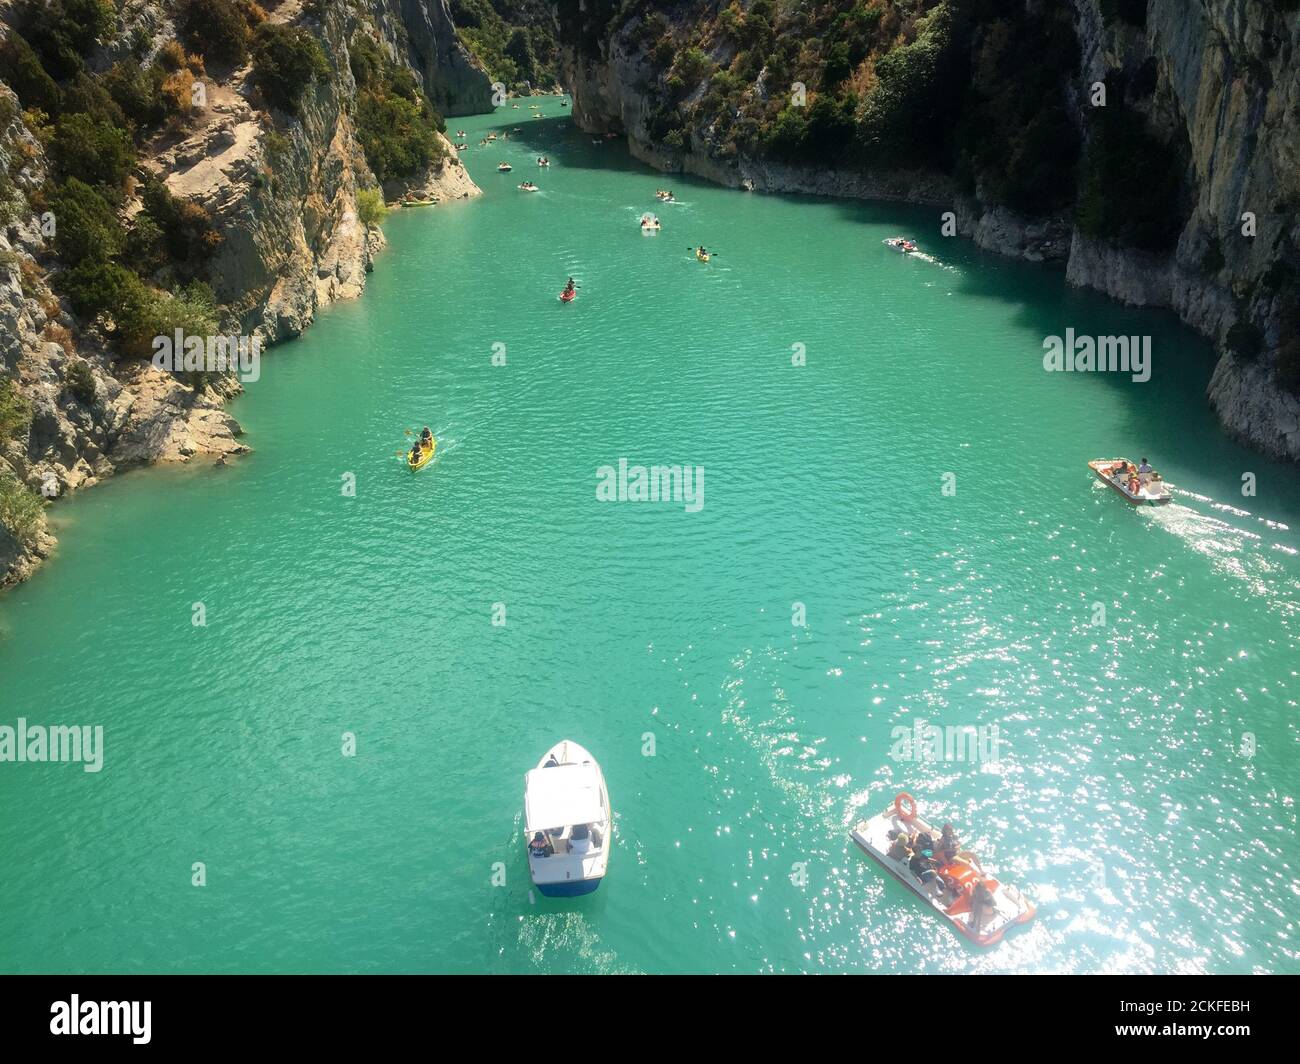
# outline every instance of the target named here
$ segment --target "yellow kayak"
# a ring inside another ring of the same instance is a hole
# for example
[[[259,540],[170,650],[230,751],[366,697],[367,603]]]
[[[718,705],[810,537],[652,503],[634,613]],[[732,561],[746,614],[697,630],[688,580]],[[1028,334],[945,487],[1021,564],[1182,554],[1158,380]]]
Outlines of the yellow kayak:
[[[436,440],[432,440],[428,447],[421,447],[421,457],[417,460],[413,460],[409,451],[407,453],[407,460],[409,468],[414,471],[422,468],[433,458],[436,448]]]

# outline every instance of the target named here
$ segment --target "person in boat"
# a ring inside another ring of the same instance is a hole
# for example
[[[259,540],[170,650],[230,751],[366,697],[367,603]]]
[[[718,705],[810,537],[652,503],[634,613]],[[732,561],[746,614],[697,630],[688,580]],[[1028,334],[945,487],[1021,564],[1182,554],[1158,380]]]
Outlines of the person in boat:
[[[560,764],[554,754],[551,754],[543,767],[546,768],[555,767],[559,767]]]
[[[590,826],[586,824],[579,824],[573,826],[569,844],[569,852],[578,855],[587,853],[591,848]]]
[[[978,934],[982,929],[996,913],[996,901],[992,892],[981,877],[976,882],[972,893],[971,904],[971,929]]]
[[[911,851],[908,834],[902,831],[891,830],[888,837],[892,839],[891,846],[887,852],[887,856],[897,861],[906,862],[911,858]]]
[[[956,860],[960,849],[953,827],[950,823],[945,823],[941,830],[941,836],[936,845],[936,853],[941,866],[950,865]]]
[[[702,246],[697,246],[697,257],[705,257],[709,254],[706,249]]]
[[[574,292],[576,288],[575,280],[570,276],[564,290],[564,294],[568,295]]]
[[[413,446],[410,455],[410,460],[414,463],[419,462],[422,456],[422,450],[420,441],[417,440]]]
[[[542,831],[536,831],[528,847],[531,856],[538,857],[547,857],[553,854],[553,848]]]
[[[914,849],[918,852],[926,850],[933,850],[935,845],[932,834],[928,831],[921,831],[915,837],[912,844]]]
[[[930,892],[935,892],[942,888],[942,882],[936,869],[932,849],[916,849],[908,863],[909,869],[925,889]]]
[[[431,429],[426,425],[423,429],[420,438],[420,445],[426,449],[432,446],[433,440]]]

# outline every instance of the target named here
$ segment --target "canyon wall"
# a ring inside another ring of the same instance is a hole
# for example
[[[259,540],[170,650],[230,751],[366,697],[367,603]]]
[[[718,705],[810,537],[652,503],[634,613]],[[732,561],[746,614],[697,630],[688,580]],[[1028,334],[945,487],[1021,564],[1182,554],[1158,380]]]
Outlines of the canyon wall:
[[[358,192],[378,185],[358,142],[352,116],[357,89],[349,64],[348,42],[360,31],[378,40],[389,57],[412,72],[434,104],[452,115],[490,109],[490,80],[457,41],[445,0],[332,0],[307,11],[299,0],[264,5],[270,21],[304,27],[321,43],[330,73],[306,88],[295,116],[267,110],[251,83],[250,66],[203,79],[208,100],[183,130],[163,131],[142,148],[138,176],[156,175],[178,199],[204,207],[220,237],[205,276],[220,306],[223,330],[272,343],[300,335],[323,305],[360,294],[384,237],[358,218]],[[26,205],[39,199],[50,169],[44,148],[24,124],[15,94],[0,81],[0,172],[12,174],[17,199],[0,231],[0,382],[10,380],[30,412],[30,426],[15,439],[0,438],[0,473],[53,500],[131,465],[207,456],[219,461],[248,450],[223,404],[242,388],[232,376],[197,389],[147,363],[118,358],[98,326],[77,319],[53,282],[62,268],[40,214]],[[150,57],[177,35],[167,6],[157,0],[127,0],[114,33],[87,61],[91,70],[104,70],[147,37]],[[384,184],[386,198],[441,202],[479,194],[446,138],[440,138],[447,159],[409,178]],[[21,539],[0,526],[0,587],[24,579],[55,544],[43,522]],[[13,4],[0,4],[0,25],[14,16]]]
[[[573,95],[573,118],[586,131],[626,135],[632,154],[661,170],[695,174],[724,185],[766,191],[906,201],[954,211],[958,231],[990,251],[1064,266],[1069,283],[1093,288],[1133,305],[1169,308],[1217,344],[1222,353],[1207,394],[1226,430],[1248,445],[1280,459],[1300,460],[1300,399],[1277,381],[1276,359],[1284,338],[1281,275],[1293,279],[1300,229],[1300,13],[1272,0],[1148,0],[1144,27],[1102,17],[1100,0],[1072,0],[1080,58],[1078,70],[1063,72],[1064,89],[1080,116],[1094,84],[1117,73],[1131,80],[1154,71],[1154,89],[1135,105],[1151,129],[1184,149],[1191,213],[1172,253],[1155,254],[1090,238],[1078,230],[1071,211],[1030,218],[962,189],[946,174],[927,171],[843,170],[717,152],[709,127],[688,129],[689,144],[676,150],[655,142],[648,130],[648,102],[661,87],[663,68],[652,61],[640,15],[613,20],[596,44],[561,36],[564,82]],[[701,18],[715,18],[718,7],[690,3],[657,12],[682,41]],[[1255,358],[1231,351],[1224,342],[1238,322],[1257,329],[1262,342]],[[734,49],[723,42],[709,57],[725,68]],[[582,0],[573,10],[590,13],[600,0]],[[1243,233],[1247,211],[1254,219],[1254,235]],[[751,92],[764,96],[762,75]],[[703,85],[688,100],[702,97]]]

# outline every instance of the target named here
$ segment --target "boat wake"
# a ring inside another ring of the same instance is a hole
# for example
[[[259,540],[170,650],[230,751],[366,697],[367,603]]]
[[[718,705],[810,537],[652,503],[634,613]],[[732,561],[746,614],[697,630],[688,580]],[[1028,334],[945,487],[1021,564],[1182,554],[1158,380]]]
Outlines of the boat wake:
[[[1294,566],[1287,563],[1300,553],[1296,546],[1283,541],[1290,526],[1234,505],[1218,502],[1211,497],[1175,489],[1175,502],[1163,507],[1144,509],[1141,514],[1158,526],[1183,540],[1191,549],[1209,559],[1217,571],[1246,582],[1253,594],[1264,597],[1288,616],[1300,613],[1300,579]]]

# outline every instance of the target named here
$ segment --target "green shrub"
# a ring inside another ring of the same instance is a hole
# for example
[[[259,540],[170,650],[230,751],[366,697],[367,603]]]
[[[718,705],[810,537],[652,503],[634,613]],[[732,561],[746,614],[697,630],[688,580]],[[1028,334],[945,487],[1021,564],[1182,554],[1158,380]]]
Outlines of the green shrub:
[[[417,173],[445,156],[445,150],[437,135],[446,126],[409,71],[390,60],[377,43],[363,34],[357,34],[349,48],[350,64],[358,89],[354,120],[358,138],[371,168],[380,182]]]
[[[26,432],[31,420],[31,407],[19,392],[13,382],[0,377],[0,442],[12,439]]]
[[[211,255],[222,241],[207,210],[200,204],[173,196],[164,184],[156,179],[151,178],[142,184],[141,192],[142,212],[148,218],[138,240],[146,242],[151,235],[147,227],[150,221],[161,231],[166,252],[188,277],[200,273]]]
[[[88,364],[81,360],[75,360],[69,365],[65,384],[65,391],[84,405],[89,406],[94,406],[98,399],[96,384]]]
[[[389,213],[380,189],[362,189],[357,194],[357,213],[359,218],[366,227],[370,228],[380,225]]]
[[[139,130],[153,129],[167,117],[167,107],[162,95],[162,85],[167,73],[156,63],[144,70],[135,59],[127,59],[116,64],[103,76],[103,85],[128,120]]]
[[[232,66],[240,66],[248,56],[249,34],[247,22],[237,6],[230,0],[182,0],[177,17],[177,25],[181,38],[190,51],[203,55],[207,60]]]
[[[118,194],[135,161],[134,151],[125,131],[86,114],[74,114],[61,117],[56,124],[49,154],[59,172],[66,177],[75,177],[88,184],[98,185]]]
[[[254,84],[270,105],[296,115],[302,94],[311,82],[328,76],[329,67],[324,54],[314,37],[303,28],[265,22],[256,30],[252,47]]]
[[[60,89],[42,66],[38,57],[25,39],[16,32],[10,31],[0,43],[0,79],[7,83],[18,96],[25,109],[38,109],[48,114],[56,114],[60,108]]]
[[[66,293],[73,308],[82,317],[91,318],[142,297],[143,284],[135,274],[116,263],[99,260],[87,260],[59,275],[59,286]]]
[[[9,531],[11,535],[21,543],[32,543],[44,522],[44,499],[6,471],[0,471],[0,524]]]
[[[116,128],[123,128],[127,125],[124,113],[100,80],[91,77],[83,71],[75,75],[63,89],[61,105],[63,114],[83,113],[104,124]]]
[[[912,43],[888,51],[874,64],[877,83],[866,100],[858,135],[862,147],[874,161],[890,164],[937,161],[942,157],[945,145],[942,131],[951,129],[955,123],[957,102],[960,98],[955,74],[961,67],[955,60],[952,24],[946,7],[936,8],[922,32]]]
[[[54,246],[67,266],[74,267],[83,262],[102,262],[120,253],[124,244],[124,235],[116,213],[98,192],[75,177],[66,179],[48,199],[55,221]]]
[[[57,79],[69,78],[83,67],[83,58],[97,42],[111,31],[116,19],[116,10],[113,0],[23,0],[18,9],[18,21],[21,31],[39,56],[47,72]]]

